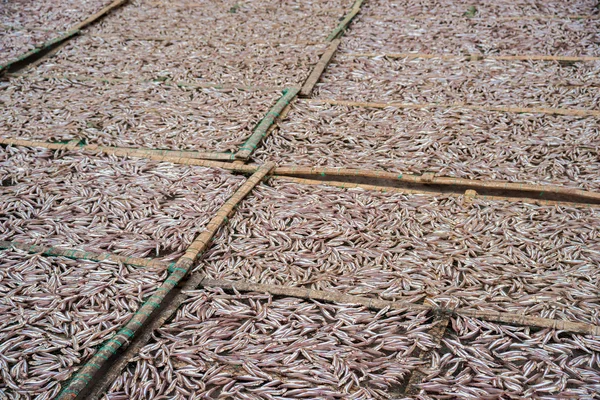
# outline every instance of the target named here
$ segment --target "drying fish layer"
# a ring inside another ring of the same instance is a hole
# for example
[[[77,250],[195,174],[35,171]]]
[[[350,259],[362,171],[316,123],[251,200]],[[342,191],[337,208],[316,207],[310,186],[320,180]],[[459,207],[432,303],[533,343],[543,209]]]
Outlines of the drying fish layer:
[[[91,357],[99,346],[108,339],[131,318],[144,299],[152,294],[154,290],[166,276],[166,271],[144,269],[104,262],[99,263],[56,257],[44,257],[11,250],[0,251],[0,353],[0,397],[7,399],[50,399],[56,396],[62,385],[83,363]]]
[[[43,63],[35,70],[35,74],[74,75],[81,75],[98,78],[118,78],[160,80],[169,79],[191,83],[226,83],[232,85],[273,85],[282,86],[298,84],[304,81],[310,72],[313,65],[317,63],[325,45],[314,46],[306,45],[229,44],[225,46],[215,46],[191,40],[171,42],[135,40],[81,36],[72,40],[53,58]]]
[[[262,161],[268,160],[284,164],[380,169],[393,172],[421,174],[428,171],[444,176],[484,180],[491,179],[546,184],[556,184],[596,191],[600,189],[600,171],[597,160],[600,143],[597,117],[582,117],[508,113],[452,108],[400,109],[396,108],[376,109],[315,104],[299,101],[294,104],[288,117],[255,153],[255,159]]]
[[[417,302],[426,298],[443,306],[459,306],[573,320],[600,322],[600,304],[596,293],[600,283],[600,244],[599,238],[600,208],[540,206],[530,204],[474,199],[472,205],[464,204],[462,198],[453,196],[387,194],[354,189],[299,185],[274,179],[271,186],[261,185],[241,204],[227,226],[220,230],[198,267],[215,279],[247,280],[253,282],[304,287],[358,295],[377,296],[384,299]]]
[[[479,62],[433,59],[414,59],[348,58],[341,55],[328,68],[317,87],[316,97],[378,102],[425,103],[440,103],[444,104],[463,103],[475,105],[497,105],[513,107],[545,107],[571,109],[600,109],[600,61],[580,63],[563,67],[557,62],[522,62],[487,60]]]
[[[600,20],[593,19],[549,20],[524,20],[508,21],[487,19],[483,20],[458,20],[451,18],[423,20],[402,20],[400,15],[390,15],[389,19],[371,18],[366,14],[354,22],[344,38],[343,49],[352,52],[369,52],[396,53],[417,52],[439,54],[481,54],[522,55],[531,54],[581,56],[600,56],[599,33]]]
[[[537,17],[548,18],[557,18],[569,16],[597,16],[597,0],[582,0],[565,2],[560,0],[537,2],[526,0],[505,0],[501,1],[493,0],[480,0],[476,2],[468,1],[444,0],[396,0],[392,1],[386,0],[371,0],[364,3],[362,9],[363,14],[375,17],[388,18],[392,16],[412,18],[429,18],[439,16],[451,16],[455,18],[465,17],[484,18],[488,19],[518,17],[533,18]]]
[[[0,117],[0,136],[7,137],[52,141],[65,141],[77,139],[96,144],[159,149],[180,149],[214,151],[235,151],[252,134],[252,130],[282,94],[277,91],[252,91],[201,89],[186,89],[161,82],[117,82],[106,83],[81,77],[80,81],[64,79],[18,78],[12,79],[0,92],[0,101],[6,109]]]
[[[290,7],[266,7],[252,3],[233,5],[219,3],[208,7],[188,7],[184,6],[157,7],[149,4],[138,7],[131,5],[125,7],[116,14],[103,19],[99,24],[90,28],[86,33],[92,35],[105,35],[129,38],[159,38],[163,37],[186,41],[192,40],[196,43],[211,42],[224,44],[232,42],[253,43],[260,42],[275,43],[289,43],[307,41],[318,43],[324,42],[330,31],[334,29],[340,19],[348,10],[342,9],[331,12],[317,13],[310,8]]]
[[[91,251],[111,251],[119,254],[138,257],[170,255],[171,260],[182,252],[202,230],[217,210],[245,180],[221,170],[170,164],[140,159],[94,155],[79,151],[65,152],[53,152],[49,150],[7,147],[1,150],[0,175],[3,185],[0,189],[0,240],[12,240],[44,245],[61,245]]]
[[[574,335],[554,330],[535,330],[528,328],[499,325],[468,318],[452,319],[452,329],[443,341],[441,349],[433,351],[429,372],[424,382],[420,385],[421,393],[415,397],[419,399],[494,398],[532,398],[563,399],[567,398],[588,399],[597,398],[600,392],[600,337]]]
[[[275,299],[265,294],[226,294],[221,291],[208,289],[189,292],[189,298],[178,311],[174,320],[160,328],[153,341],[144,347],[112,385],[104,399],[142,399],[168,396],[172,399],[221,398],[257,399],[274,398],[341,398],[348,399],[387,398],[384,393],[397,390],[409,373],[421,364],[416,355],[420,349],[427,350],[435,345],[426,331],[430,326],[427,315],[397,311],[375,313],[356,306],[328,304],[283,297]]]

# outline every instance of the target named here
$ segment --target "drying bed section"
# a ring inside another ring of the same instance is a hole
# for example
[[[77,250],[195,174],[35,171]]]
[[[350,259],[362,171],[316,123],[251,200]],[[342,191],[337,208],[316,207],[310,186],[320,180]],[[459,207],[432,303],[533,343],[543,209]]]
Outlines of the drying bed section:
[[[488,111],[478,111],[456,107],[448,108],[433,107],[418,109],[388,107],[384,109],[340,106],[314,103],[300,100],[294,103],[288,116],[256,152],[254,156],[257,161],[271,160],[281,164],[310,166],[347,167],[384,170],[390,172],[419,174],[432,171],[438,175],[472,179],[513,181],[540,184],[557,184],[594,191],[600,189],[600,172],[597,161],[597,153],[600,148],[600,138],[598,130],[598,117],[582,117]]]
[[[175,318],[157,331],[154,338],[129,364],[104,396],[105,400],[154,398],[161,395],[176,399],[193,398],[242,398],[246,399],[271,398],[386,398],[386,393],[398,390],[409,373],[422,364],[416,355],[420,349],[429,349],[435,346],[427,332],[429,315],[425,312],[382,311],[377,313],[355,306],[328,304],[286,297],[274,298],[267,294],[227,294],[217,289],[190,291],[187,300],[179,309]]]
[[[212,279],[243,280],[258,283],[302,287],[419,303],[425,300],[447,307],[464,307],[595,323],[600,323],[600,309],[597,294],[600,276],[599,213],[597,208],[542,206],[521,203],[475,199],[470,203],[458,196],[411,195],[370,192],[359,189],[341,189],[323,185],[307,186],[273,179],[270,187],[262,183],[238,208],[236,213],[215,237],[213,246],[204,255],[198,267]]]
[[[63,1],[19,1],[3,2],[0,8],[0,65],[4,64],[37,47],[50,40],[58,37],[72,26],[98,11],[111,2],[109,0]]]
[[[170,164],[140,159],[94,155],[79,151],[53,152],[46,149],[5,147],[1,150],[0,175],[2,182],[0,201],[0,240],[14,241],[51,246],[63,246],[98,252],[107,251],[126,256],[141,257],[148,256],[171,260],[180,255],[204,227],[217,210],[243,182],[244,178],[221,170]]]
[[[205,4],[193,6],[164,4],[160,7],[153,4],[127,5],[115,15],[108,18],[89,30],[89,34],[113,35],[132,38],[141,37],[166,37],[182,40],[192,39],[197,42],[258,42],[277,43],[310,42],[320,43],[324,41],[330,31],[334,29],[340,19],[347,10],[343,8],[325,12],[317,12],[310,4],[302,7],[286,5],[275,7],[268,7],[260,2],[244,3],[211,2],[214,4]]]
[[[488,19],[499,18],[519,18],[534,19],[538,17],[542,19],[559,18],[565,18],[570,16],[595,17],[598,13],[596,0],[581,0],[565,2],[561,0],[556,0],[540,2],[534,2],[527,0],[480,0],[476,2],[470,2],[451,0],[402,0],[398,1],[378,0],[372,0],[364,3],[362,13],[375,17],[386,17],[393,15],[409,18],[430,18],[436,15],[450,16],[458,18],[468,15],[473,18],[484,18]]]
[[[600,393],[600,342],[598,337],[576,335],[549,329],[541,330],[495,324],[469,318],[452,318],[451,328],[438,349],[433,350],[432,361],[427,370],[426,380],[418,386],[420,390],[418,398],[542,398],[562,399],[569,398],[588,399],[597,398]]]
[[[191,39],[173,42],[167,41],[128,40],[117,37],[108,38],[88,36],[81,36],[72,40],[51,59],[41,64],[34,73],[39,75],[82,76],[97,78],[116,78],[184,81],[190,84],[214,83],[227,84],[237,87],[248,85],[272,85],[284,87],[301,84],[306,78],[324,50],[325,45],[281,44],[230,44],[226,45],[205,43]]]
[[[350,52],[365,52],[398,53],[415,52],[441,54],[525,55],[530,54],[581,56],[600,56],[600,49],[598,42],[600,19],[535,19],[513,20],[454,18],[439,14],[437,18],[412,20],[393,14],[385,16],[373,17],[366,11],[352,26],[345,36],[343,49]]]
[[[0,91],[0,102],[6,110],[0,117],[0,133],[1,137],[50,141],[67,141],[75,139],[91,144],[158,149],[228,151],[235,152],[251,134],[261,115],[265,114],[281,95],[279,91],[253,91],[181,88],[164,82],[103,82],[83,78],[79,81],[72,79],[21,77],[6,82]]]
[[[598,76],[600,69],[600,61],[573,63],[563,66],[558,62],[537,62],[488,60],[478,61],[430,59],[395,59],[360,57],[354,58],[344,57],[342,52],[329,67],[317,87],[316,97],[376,102],[463,104],[520,107],[546,107],[570,109],[598,110],[600,106],[600,80]]]
[[[21,55],[35,48],[39,45],[53,38],[56,34],[48,31],[21,29],[5,28],[7,27],[0,26],[0,66],[8,63],[17,58]]]
[[[0,397],[10,399],[45,399],[55,397],[61,388],[61,383],[70,378],[77,368],[94,354],[97,348],[130,319],[142,303],[166,277],[166,271],[146,268],[142,269],[108,262],[99,263],[56,257],[42,257],[13,250],[0,251],[0,352]]]

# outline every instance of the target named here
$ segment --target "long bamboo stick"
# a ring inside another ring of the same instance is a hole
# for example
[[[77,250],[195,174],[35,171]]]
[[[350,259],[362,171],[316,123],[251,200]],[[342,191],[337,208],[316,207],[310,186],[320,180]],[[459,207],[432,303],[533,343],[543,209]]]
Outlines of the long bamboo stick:
[[[332,58],[340,44],[342,40],[338,39],[334,39],[313,69],[311,73],[300,90],[299,95],[301,97],[309,97],[320,78],[329,64]]]
[[[175,264],[173,271],[149,299],[145,302],[124,327],[119,330],[116,335],[105,343],[96,353],[77,373],[58,397],[59,400],[75,399],[94,378],[95,374],[100,370],[105,362],[130,341],[132,337],[136,335],[158,308],[167,306],[163,303],[167,296],[183,279],[189,272],[199,255],[206,250],[210,242],[217,231],[225,222],[234,209],[271,170],[275,166],[271,162],[262,166],[237,190],[229,200],[222,205],[215,216],[211,219],[206,228],[192,243],[181,258]]]
[[[77,260],[86,260],[98,262],[106,261],[110,261],[139,267],[165,270],[174,267],[175,262],[166,262],[149,258],[140,258],[136,257],[122,256],[106,252],[95,252],[85,251],[69,248],[51,246],[51,247],[46,246],[34,245],[22,242],[14,241],[0,241],[0,249],[17,249],[31,253],[39,253],[48,256],[60,256]]]
[[[411,195],[428,195],[465,196],[464,192],[444,192],[432,190],[431,191],[420,189],[410,189],[406,188],[366,184],[350,182],[343,182],[328,180],[321,180],[301,178],[290,176],[278,175],[274,175],[273,178],[280,180],[297,183],[303,185],[323,185],[337,187],[344,189],[361,188],[365,190],[382,192],[383,193],[395,193]],[[556,206],[554,205],[585,207],[593,207],[594,204],[563,201],[559,201],[540,199],[489,195],[481,195],[476,193],[471,195],[472,199],[477,199],[495,201],[524,202],[531,203],[543,206]]]
[[[269,129],[280,115],[284,108],[295,98],[299,91],[299,88],[289,88],[284,91],[283,95],[267,113],[266,115],[259,123],[256,127],[253,133],[235,154],[235,159],[247,160],[265,136],[266,136]]]
[[[512,325],[518,325],[562,330],[574,333],[596,335],[600,335],[600,326],[588,323],[544,318],[518,314],[495,312],[489,312],[460,308],[454,310],[439,308],[432,305],[418,304],[400,301],[391,301],[345,294],[337,292],[300,288],[269,284],[259,284],[242,281],[236,281],[205,279],[200,284],[206,287],[217,287],[230,290],[234,289],[241,292],[262,292],[277,296],[283,296],[346,304],[352,304],[361,305],[371,309],[382,309],[388,307],[395,309],[410,311],[421,311],[430,310],[441,314],[456,315]]]
[[[394,108],[411,109],[434,108],[462,108],[483,111],[494,111],[510,113],[531,113],[576,116],[600,116],[600,111],[596,110],[573,109],[553,108],[544,108],[501,106],[490,106],[474,105],[459,103],[406,103],[392,102],[388,103],[374,102],[363,102],[332,99],[303,99],[303,101],[318,104],[325,104],[346,106],[353,107],[378,108]]]
[[[388,172],[380,170],[373,170],[346,168],[289,166],[281,166],[273,169],[272,175],[304,178],[319,177],[338,177],[348,179],[381,179],[410,184],[435,185],[446,187],[451,191],[456,187],[462,187],[457,193],[463,194],[463,188],[474,190],[478,192],[499,191],[508,191],[525,194],[528,198],[483,195],[477,195],[478,198],[523,201],[529,200],[541,204],[573,204],[577,203],[596,204],[600,203],[600,193],[554,185],[538,185],[523,183],[490,180],[486,181],[460,178],[405,174]],[[79,149],[93,152],[124,156],[137,157],[180,164],[219,168],[241,173],[252,174],[258,169],[257,165],[206,160],[190,158],[181,156],[178,157],[160,154],[142,149],[125,148],[91,145],[79,145]],[[58,150],[70,150],[69,144],[41,142],[17,139],[0,138],[0,144],[34,147],[41,147]],[[554,203],[550,200],[544,199],[549,195],[556,195],[571,199]],[[351,186],[353,182],[349,182],[342,185]]]
[[[572,56],[550,55],[494,55],[478,54],[464,55],[442,54],[418,53],[342,53],[338,57],[353,58],[359,58],[363,57],[368,58],[383,57],[391,59],[431,59],[454,60],[467,60],[471,61],[494,60],[503,60],[510,61],[514,60],[529,61],[553,61],[576,62],[599,61],[600,57],[592,56]]]
[[[327,38],[327,41],[332,41],[338,38],[347,28],[350,24],[354,17],[360,12],[363,0],[356,0],[352,7],[350,11],[335,29],[331,32]]]

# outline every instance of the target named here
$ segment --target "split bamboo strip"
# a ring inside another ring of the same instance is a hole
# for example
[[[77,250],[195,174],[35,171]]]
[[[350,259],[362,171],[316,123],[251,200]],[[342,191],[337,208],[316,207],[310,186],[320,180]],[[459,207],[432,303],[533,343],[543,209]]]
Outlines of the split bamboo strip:
[[[600,202],[600,193],[591,192],[579,189],[550,185],[538,185],[522,183],[517,183],[501,181],[483,181],[460,178],[444,177],[438,177],[425,174],[421,176],[390,172],[347,168],[313,167],[287,166],[276,167],[272,174],[276,175],[297,176],[319,176],[324,177],[328,176],[345,177],[356,177],[376,179],[385,179],[417,184],[451,186],[459,186],[475,190],[499,190],[531,193],[536,198],[542,198],[547,194],[554,194],[577,197],[583,200],[596,203]]]
[[[428,333],[432,336],[432,342],[436,344],[436,348],[439,347],[450,322],[449,316],[441,316],[435,320],[436,325],[430,329]],[[419,394],[419,388],[417,387],[423,380],[426,377],[427,373],[420,368],[418,368],[411,373],[404,395],[413,396]],[[422,350],[419,355],[419,360],[424,361],[429,358],[431,352]]]
[[[523,183],[500,181],[484,181],[460,178],[428,176],[425,174],[420,176],[416,175],[388,172],[380,170],[372,170],[345,168],[323,167],[282,166],[273,169],[272,175],[291,177],[308,177],[307,182],[312,177],[331,177],[381,179],[390,180],[414,184],[447,186],[450,191],[458,192],[452,187],[459,187],[482,191],[494,190],[499,191],[510,191],[524,194],[530,197],[513,197],[482,195],[478,194],[477,198],[496,200],[527,201],[542,205],[569,204],[600,204],[600,193],[553,185],[536,185]],[[93,145],[80,145],[77,149],[100,153],[122,156],[137,157],[179,164],[201,166],[213,168],[220,168],[240,173],[249,174],[255,173],[259,166],[252,164],[234,163],[190,158],[182,156],[178,157],[160,154],[144,149],[125,148]],[[17,139],[10,139],[0,138],[0,144],[33,147],[39,147],[57,150],[70,150],[69,144],[41,142]],[[558,195],[578,200],[553,201],[543,199],[549,194]],[[323,184],[339,185],[341,187],[349,187],[355,183],[335,182],[318,180]],[[366,185],[363,187],[371,189],[384,186]],[[463,194],[463,188],[458,193]]]
[[[352,7],[350,11],[346,16],[334,30],[329,35],[326,40],[331,41],[338,38],[347,28],[355,16],[360,12],[363,0],[356,0]]]
[[[265,117],[259,122],[250,138],[241,146],[235,155],[235,159],[247,160],[262,140],[267,134],[269,129],[280,115],[284,108],[295,98],[300,89],[292,87],[287,89],[283,93],[283,95],[267,113]]]
[[[182,280],[188,273],[193,266],[198,256],[208,248],[210,242],[217,231],[227,220],[234,209],[273,168],[274,163],[266,163],[259,168],[233,195],[229,200],[222,205],[216,215],[211,219],[206,228],[192,243],[181,258],[176,262],[172,272],[156,291],[140,308],[126,325],[112,338],[105,343],[96,353],[77,373],[71,380],[65,389],[58,396],[59,400],[75,399],[95,377],[95,374],[102,368],[102,364],[106,361],[125,345],[145,324],[158,308],[168,306],[168,304],[163,304],[166,297]]]
[[[31,253],[37,253],[49,256],[59,256],[77,260],[86,260],[98,262],[106,261],[110,261],[138,267],[166,270],[170,270],[175,264],[174,262],[165,262],[149,258],[141,258],[117,255],[106,252],[93,252],[54,246],[50,247],[30,244],[22,242],[12,241],[0,241],[0,249],[17,249]]]
[[[205,44],[214,47],[229,45],[254,45],[277,46],[297,45],[312,46],[322,45],[322,42],[318,42],[305,40],[275,42],[271,41],[250,40],[246,41],[233,41],[229,40],[215,41],[207,40],[200,36],[126,36],[111,34],[97,34],[90,34],[89,37],[123,41],[153,41],[160,42],[164,41],[173,42],[196,42],[199,44]]]
[[[96,21],[113,10],[125,4],[128,0],[116,0],[96,13],[75,25],[67,32],[54,39],[50,40],[30,51],[0,67],[0,72],[7,69],[13,65],[22,62],[31,57],[37,54],[78,34],[80,30]]]
[[[114,155],[119,156],[126,156],[137,157],[180,164],[220,168],[231,170],[239,172],[252,173],[256,171],[256,167],[237,169],[239,168],[233,168],[231,163],[198,158],[193,155],[215,156],[213,158],[230,159],[229,153],[201,153],[193,154],[194,152],[137,148],[102,146],[93,144],[89,145],[85,145],[79,144],[76,148],[80,150]],[[57,143],[5,138],[0,138],[0,145],[6,145],[47,148],[53,150],[73,150],[73,146],[69,143]]]
[[[301,97],[309,97],[318,81],[330,62],[341,42],[341,39],[334,39],[331,43],[316,65],[300,90],[299,95]]]
[[[470,21],[477,22],[511,21],[549,20],[596,20],[600,18],[596,15],[565,15],[565,16],[546,14],[538,14],[534,15],[515,16],[501,17],[492,16],[490,17],[469,17],[462,15]],[[454,19],[460,16],[454,14],[447,14],[443,15],[420,15],[400,17],[403,20],[437,20],[441,19],[446,21],[449,17]],[[387,21],[397,23],[398,19],[391,21],[388,18],[375,16],[370,16],[369,20]]]
[[[445,54],[415,53],[345,53],[338,56],[340,57],[353,58],[366,57],[370,58],[381,57],[392,59],[401,59],[405,58],[412,59],[431,59],[454,60],[476,61],[487,60],[502,60],[509,61],[513,60],[530,61],[555,61],[572,62],[599,61],[600,57],[592,56],[582,56],[538,55],[513,55],[499,56],[480,54],[461,55]]]
[[[34,75],[27,73],[7,73],[6,76],[11,77],[20,77],[27,78],[31,77],[37,79],[56,79],[81,82],[92,81],[114,84],[128,84],[155,83],[160,82],[167,86],[176,86],[181,88],[196,89],[238,90],[247,91],[283,91],[285,88],[278,86],[251,86],[230,84],[210,83],[195,83],[183,81],[173,81],[168,79],[163,81],[159,80],[137,79],[115,78],[74,75],[53,75],[49,74],[39,75]]]
[[[337,187],[344,189],[361,188],[365,190],[374,191],[385,193],[395,193],[411,195],[429,195],[464,196],[467,194],[460,192],[450,192],[432,191],[385,186],[365,184],[350,182],[343,182],[328,180],[316,180],[278,175],[273,175],[272,178],[304,185],[323,185]],[[595,204],[570,202],[528,198],[501,196],[482,195],[475,193],[470,198],[477,199],[495,201],[524,202],[545,206],[553,206],[557,205],[566,206],[589,207],[594,207]]]
[[[283,296],[337,303],[361,305],[371,309],[382,309],[387,307],[409,311],[423,311],[430,310],[437,313],[449,315],[456,315],[484,320],[492,322],[499,322],[511,325],[515,325],[554,329],[583,334],[600,335],[600,326],[587,323],[559,320],[516,314],[496,312],[488,312],[464,309],[460,308],[452,310],[428,305],[397,301],[391,301],[345,294],[336,292],[269,284],[260,284],[238,281],[204,279],[200,284],[205,287],[216,287],[243,292],[260,292],[278,296]]]
[[[483,111],[494,111],[510,113],[522,113],[545,114],[579,116],[600,116],[600,111],[596,110],[571,109],[553,108],[527,108],[504,106],[488,106],[472,105],[460,103],[447,104],[441,103],[396,103],[362,102],[332,99],[315,99],[312,98],[303,100],[311,103],[337,105],[353,107],[380,108],[386,108],[390,107],[408,109],[435,108],[462,108]]]

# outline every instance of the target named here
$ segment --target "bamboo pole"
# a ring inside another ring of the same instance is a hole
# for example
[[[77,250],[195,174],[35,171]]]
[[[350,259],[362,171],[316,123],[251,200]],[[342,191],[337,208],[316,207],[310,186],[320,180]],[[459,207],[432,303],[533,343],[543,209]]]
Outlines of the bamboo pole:
[[[334,302],[344,304],[354,304],[377,310],[387,308],[409,311],[424,311],[429,310],[444,315],[455,315],[474,318],[494,322],[498,322],[510,325],[515,325],[555,329],[581,334],[600,335],[600,326],[588,323],[551,319],[518,314],[495,312],[489,312],[460,308],[453,310],[440,308],[432,305],[418,304],[401,301],[391,301],[345,294],[336,292],[269,284],[261,284],[239,281],[205,279],[200,282],[203,287],[216,287],[243,292],[255,292],[268,293],[275,296],[294,297],[309,300],[315,300],[327,302]]]
[[[392,108],[411,109],[434,108],[462,108],[481,111],[494,111],[510,113],[532,113],[575,116],[600,116],[600,111],[596,110],[573,109],[553,108],[529,108],[506,106],[488,106],[474,105],[459,103],[452,103],[448,104],[442,103],[406,103],[392,102],[388,103],[374,102],[363,102],[332,99],[314,99],[303,99],[303,101],[318,104],[324,104],[345,106],[354,107],[377,108]]]
[[[357,178],[384,179],[415,184],[450,186],[460,186],[478,191],[499,190],[531,193],[534,198],[542,198],[547,194],[553,194],[567,196],[574,196],[590,202],[600,203],[600,193],[591,192],[583,190],[552,185],[539,185],[498,181],[483,181],[459,178],[428,176],[425,174],[420,176],[407,174],[389,172],[378,170],[371,170],[347,168],[282,166],[274,169],[273,175],[296,176],[316,176],[323,177],[330,176],[352,178]]]
[[[497,60],[512,61],[516,60],[527,61],[553,61],[576,62],[599,61],[600,57],[592,56],[572,56],[550,55],[494,55],[478,54],[464,55],[442,54],[418,53],[345,53],[339,55],[339,57],[354,58],[358,58],[363,57],[368,58],[383,57],[391,59],[431,59],[475,61],[490,60]]]
[[[444,192],[432,190],[431,191],[420,189],[411,189],[399,187],[387,186],[365,184],[350,182],[344,182],[328,180],[320,180],[300,178],[291,176],[275,175],[272,178],[284,181],[297,183],[303,185],[323,185],[347,189],[359,188],[370,191],[375,191],[385,193],[396,193],[408,195],[427,195],[431,196],[440,195],[452,196],[456,197],[461,196],[470,196],[466,193],[460,192]],[[559,201],[529,198],[501,196],[483,195],[475,193],[470,195],[472,199],[495,201],[523,202],[536,204],[542,206],[558,206],[594,207],[594,204],[563,201]]]
[[[319,177],[341,177],[347,179],[381,179],[395,181],[402,183],[425,185],[438,185],[455,191],[454,186],[479,191],[509,191],[529,196],[528,198],[482,195],[477,195],[478,198],[518,201],[528,200],[544,205],[585,203],[590,204],[600,204],[600,193],[555,185],[538,185],[523,183],[490,180],[486,181],[460,178],[419,175],[396,173],[379,170],[354,169],[350,168],[287,166],[273,168],[272,175],[303,178]],[[259,167],[253,164],[233,163],[159,154],[145,149],[138,149],[91,145],[79,145],[79,149],[93,152],[124,156],[137,157],[179,164],[218,168],[246,174],[253,174]],[[58,150],[69,150],[69,144],[30,141],[28,140],[0,138],[0,144],[34,147],[40,147]],[[543,199],[549,194],[578,199],[578,201],[568,200],[555,202]],[[350,186],[353,182],[335,184]],[[372,190],[374,185],[364,187]],[[463,194],[462,188],[458,193]]]
[[[100,370],[105,362],[124,346],[137,334],[157,309],[168,306],[164,303],[167,296],[183,279],[189,272],[199,255],[207,249],[210,242],[217,231],[227,220],[234,209],[271,170],[275,166],[271,162],[262,166],[237,190],[229,200],[222,205],[215,216],[211,219],[206,228],[192,243],[181,258],[175,264],[173,271],[155,292],[140,308],[127,323],[124,327],[119,330],[116,335],[106,342],[86,364],[79,370],[66,387],[58,396],[58,400],[71,400],[77,397],[95,377],[96,373]]]
[[[334,39],[331,43],[316,65],[300,90],[299,95],[301,97],[309,97],[320,78],[329,64],[341,42],[341,39]]]
[[[356,0],[352,7],[350,11],[335,29],[329,35],[326,40],[328,41],[332,41],[336,39],[343,34],[343,33],[347,28],[355,16],[360,12],[363,0]]]
[[[169,162],[177,164],[191,165],[207,167],[220,168],[245,173],[253,173],[257,170],[257,166],[235,166],[231,163],[219,161],[207,160],[191,157],[187,152],[169,151],[139,148],[129,148],[93,145],[79,145],[77,149],[94,153],[101,153],[119,156],[137,157],[160,161]],[[6,145],[47,148],[53,150],[72,150],[70,144],[37,141],[18,139],[0,138],[0,144]],[[216,153],[219,154],[227,154],[225,153]]]
[[[283,95],[267,113],[265,117],[258,123],[253,133],[239,149],[235,155],[235,159],[247,160],[260,143],[264,137],[266,137],[270,127],[273,125],[276,119],[289,103],[295,98],[299,91],[299,88],[288,88],[283,93]]]
[[[59,256],[77,260],[85,260],[98,262],[109,261],[140,267],[154,269],[168,270],[174,266],[175,262],[165,262],[149,258],[142,258],[116,255],[108,252],[95,252],[85,251],[69,248],[51,246],[51,247],[36,245],[15,241],[0,241],[0,249],[9,249],[13,248],[35,254],[37,253],[49,256]]]

